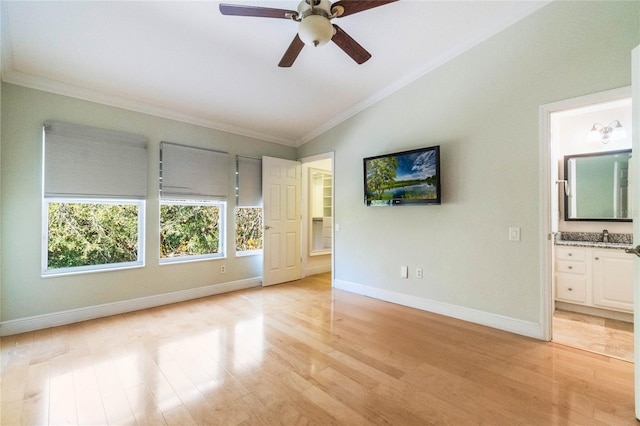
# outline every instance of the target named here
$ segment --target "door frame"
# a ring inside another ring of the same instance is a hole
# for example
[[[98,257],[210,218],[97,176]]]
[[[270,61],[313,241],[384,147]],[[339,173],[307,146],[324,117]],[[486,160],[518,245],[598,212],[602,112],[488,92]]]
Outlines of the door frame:
[[[634,369],[635,411],[636,419],[640,419],[640,315],[635,314],[640,303],[640,262],[636,259],[634,270]],[[632,151],[640,152],[640,44],[632,50],[632,87],[631,91],[632,103]],[[640,188],[636,188],[633,193],[632,203],[633,215],[633,232],[635,244],[638,244],[637,238],[640,234]],[[640,172],[640,156],[636,155],[632,157],[632,172],[636,178],[636,183]]]
[[[539,107],[540,127],[540,173],[541,177],[540,196],[540,210],[539,215],[540,219],[541,275],[543,281],[540,294],[541,302],[542,340],[552,341],[553,315],[554,309],[553,266],[553,240],[554,234],[552,212],[552,197],[557,196],[557,186],[551,179],[552,167],[558,167],[551,164],[553,158],[552,154],[557,142],[552,139],[551,128],[551,115],[555,113],[619,99],[632,97],[631,85],[625,87],[596,93],[543,105]],[[634,300],[634,313],[636,309],[636,304]],[[554,190],[552,185],[556,185]]]
[[[331,236],[332,240],[331,255],[331,282],[334,283],[335,259],[335,170],[335,151],[329,151],[329,152],[318,154],[311,156],[297,159],[303,165],[307,163],[328,159],[331,160],[331,171],[332,175],[331,184],[332,207],[331,220]],[[308,185],[304,185],[305,180],[303,176],[302,194],[301,201],[303,203],[301,207],[302,218],[301,223],[301,236],[302,270],[303,278],[307,267],[307,260],[309,252],[308,243],[309,227],[311,226],[308,219],[308,211],[309,189]]]

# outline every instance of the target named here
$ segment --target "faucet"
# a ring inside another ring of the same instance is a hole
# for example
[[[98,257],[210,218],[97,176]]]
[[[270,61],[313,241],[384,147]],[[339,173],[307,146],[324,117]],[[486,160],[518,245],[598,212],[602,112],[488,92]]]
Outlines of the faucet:
[[[604,229],[602,234],[603,236],[603,241],[604,243],[608,243],[609,241],[609,234],[608,230]]]

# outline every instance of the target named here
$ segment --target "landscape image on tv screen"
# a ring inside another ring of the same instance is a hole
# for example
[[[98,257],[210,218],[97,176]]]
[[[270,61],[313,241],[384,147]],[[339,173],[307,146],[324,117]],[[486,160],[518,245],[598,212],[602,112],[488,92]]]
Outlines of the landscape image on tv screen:
[[[409,204],[440,204],[439,146],[365,158],[364,165],[365,203],[369,206],[387,206]]]

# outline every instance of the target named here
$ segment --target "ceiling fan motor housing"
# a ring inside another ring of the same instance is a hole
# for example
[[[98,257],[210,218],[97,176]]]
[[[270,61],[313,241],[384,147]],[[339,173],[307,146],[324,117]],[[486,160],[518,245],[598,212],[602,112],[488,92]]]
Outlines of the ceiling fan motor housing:
[[[305,45],[319,46],[332,41],[358,64],[362,64],[371,58],[371,54],[346,33],[343,29],[331,23],[331,19],[357,13],[398,1],[399,0],[339,0],[332,4],[329,0],[301,0],[296,11],[258,6],[239,5],[220,3],[219,7],[221,14],[226,15],[289,19],[299,23],[298,33],[294,38],[277,66],[285,68],[291,67]]]
[[[299,15],[303,19],[308,16],[313,14],[325,16],[323,17],[328,18],[331,16],[331,2],[328,0],[304,0],[299,3],[297,10]]]

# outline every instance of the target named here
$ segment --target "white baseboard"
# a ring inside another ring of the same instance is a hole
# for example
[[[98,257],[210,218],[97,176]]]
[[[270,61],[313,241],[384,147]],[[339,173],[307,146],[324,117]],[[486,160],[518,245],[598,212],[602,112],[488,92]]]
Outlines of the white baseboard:
[[[381,289],[341,280],[334,280],[333,287],[339,289],[401,305],[418,309],[458,319],[498,329],[538,339],[544,340],[544,335],[541,324],[531,322],[454,305]]]
[[[209,296],[259,286],[262,281],[261,277],[247,279],[183,290],[134,299],[93,306],[14,320],[0,322],[0,336],[5,336],[73,323],[98,318],[140,310]]]
[[[633,323],[634,317],[633,313],[629,313],[587,306],[557,301],[555,301],[555,308],[557,309],[574,312],[605,318],[631,323]]]
[[[201,287],[129,300],[59,312],[32,317],[0,322],[0,336],[5,336],[63,325],[165,305],[238,290],[254,287],[261,285],[261,277]],[[542,326],[538,324],[517,319],[412,296],[341,280],[335,280],[333,284],[334,288],[340,289],[386,301],[491,327],[543,340]],[[313,273],[306,274],[310,275],[331,271],[327,270],[315,271],[320,268],[313,268]]]
[[[304,277],[329,272],[331,271],[331,264],[327,264],[329,265],[315,266],[317,267],[308,268],[304,269],[303,274]]]

